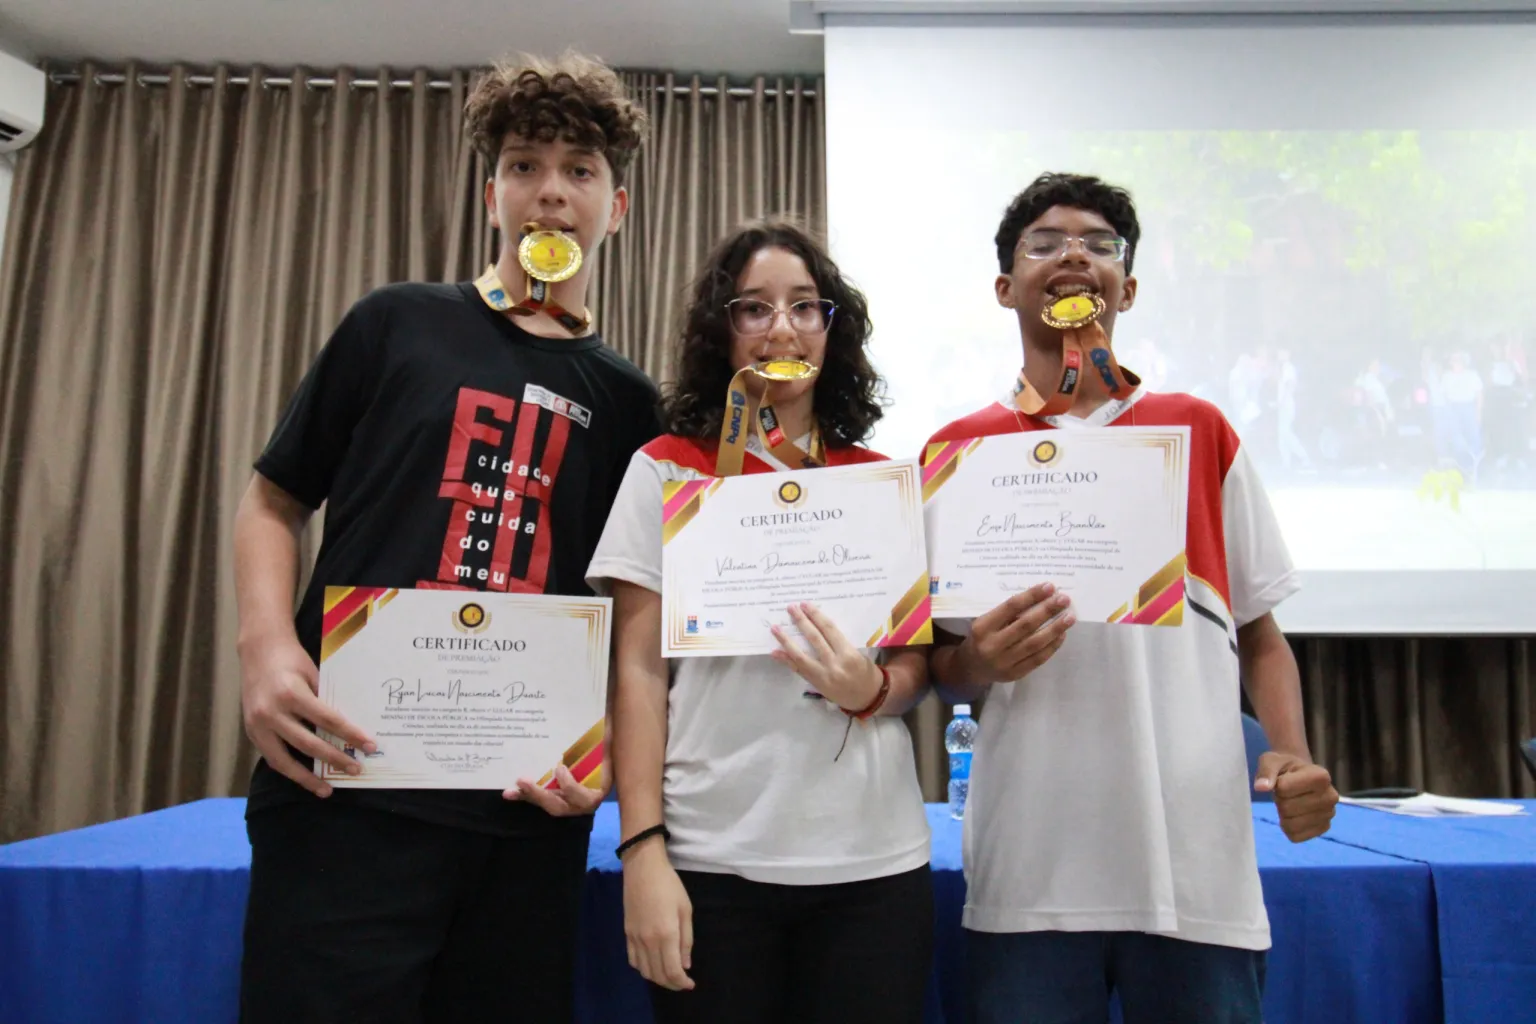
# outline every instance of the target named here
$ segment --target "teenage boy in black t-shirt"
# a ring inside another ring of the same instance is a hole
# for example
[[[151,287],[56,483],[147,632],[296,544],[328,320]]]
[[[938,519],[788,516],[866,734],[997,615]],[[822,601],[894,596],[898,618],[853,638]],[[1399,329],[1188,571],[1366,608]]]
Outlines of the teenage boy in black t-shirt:
[[[629,202],[622,180],[646,131],[644,114],[627,100],[613,71],[581,57],[500,67],[480,83],[465,108],[468,127],[494,170],[484,200],[503,241],[494,274],[475,283],[390,285],[364,296],[346,315],[303,380],[261,456],[235,522],[235,550],[245,727],[263,757],[253,776],[247,814],[253,857],[242,976],[243,1022],[569,1021],[576,931],[591,816],[602,796],[558,769],[558,788],[544,790],[526,780],[507,791],[331,789],[310,770],[316,756],[346,771],[357,762],[313,734],[316,725],[371,753],[373,740],[320,703],[316,695],[322,611],[326,585],[456,589],[588,595],[584,574],[631,453],[658,434],[655,385],[581,323],[595,250],[621,225]],[[516,253],[528,223],[574,235],[585,257],[577,275],[552,287],[551,298],[573,317],[548,309],[515,318],[497,309],[524,297],[528,283]],[[326,509],[322,547],[295,618],[292,609],[300,528],[322,503]]]

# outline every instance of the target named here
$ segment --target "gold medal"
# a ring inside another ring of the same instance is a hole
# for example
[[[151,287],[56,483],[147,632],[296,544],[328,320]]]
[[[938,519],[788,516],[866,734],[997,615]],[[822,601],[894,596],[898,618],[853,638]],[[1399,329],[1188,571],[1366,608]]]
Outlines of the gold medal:
[[[766,380],[776,382],[801,380],[815,377],[819,372],[819,368],[800,360],[781,359],[771,360],[756,364],[751,368],[758,377]]]
[[[575,336],[581,336],[590,327],[591,315],[585,308],[580,316],[564,308],[552,295],[552,285],[571,279],[580,269],[583,257],[579,243],[571,236],[561,231],[542,228],[534,221],[523,225],[523,235],[517,248],[519,264],[527,276],[525,298],[514,304],[492,264],[476,283],[481,295],[492,308],[512,316],[527,317],[543,312]]]
[[[1042,310],[1042,319],[1047,325],[1060,330],[1071,330],[1083,328],[1097,321],[1107,308],[1101,297],[1095,294],[1080,294],[1060,298]]]
[[[571,236],[561,231],[541,228],[535,223],[524,225],[524,233],[518,248],[519,264],[532,279],[551,284],[567,280],[579,272],[583,259],[579,243]]]

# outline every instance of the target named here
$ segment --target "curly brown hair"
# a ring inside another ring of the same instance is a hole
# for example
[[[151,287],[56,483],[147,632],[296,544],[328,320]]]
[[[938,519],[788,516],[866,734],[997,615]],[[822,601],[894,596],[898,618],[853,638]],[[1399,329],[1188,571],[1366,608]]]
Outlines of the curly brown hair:
[[[553,61],[527,55],[497,64],[477,82],[466,103],[464,117],[474,145],[494,170],[505,138],[509,133],[539,143],[558,139],[603,153],[611,169],[615,187],[621,186],[636,153],[649,129],[647,114],[626,96],[618,75],[604,63],[570,51]]]
[[[747,264],[758,251],[776,246],[795,254],[803,261],[821,296],[837,306],[828,332],[823,366],[814,386],[814,415],[828,447],[846,447],[865,440],[884,412],[884,384],[868,360],[866,347],[872,328],[865,297],[841,272],[822,246],[807,232],[788,220],[775,218],[746,224],[718,243],[694,281],[685,326],[674,351],[676,380],[663,388],[662,416],[669,434],[714,439],[720,432],[726,393],[734,373],[730,361],[732,334],[726,304],[738,295],[738,282]]]
[[[1022,192],[1013,199],[996,232],[995,242],[1001,274],[1009,274],[1012,269],[1018,244],[1024,230],[1054,206],[1063,206],[1094,212],[1103,217],[1127,242],[1124,260],[1125,273],[1131,274],[1136,248],[1140,239],[1140,226],[1132,197],[1125,189],[1111,185],[1094,176],[1049,172],[1039,176]]]

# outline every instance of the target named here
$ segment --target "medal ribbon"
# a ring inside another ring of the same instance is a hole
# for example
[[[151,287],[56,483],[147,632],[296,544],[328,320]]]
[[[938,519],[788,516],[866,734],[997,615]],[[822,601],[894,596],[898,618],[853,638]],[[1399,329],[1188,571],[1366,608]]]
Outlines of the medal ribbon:
[[[527,296],[522,302],[514,304],[511,299],[493,264],[475,281],[475,286],[488,305],[499,312],[519,316],[531,315],[542,310],[568,330],[574,336],[584,332],[590,324],[590,312],[584,310],[585,316],[578,317],[550,299],[548,283],[529,278]]]
[[[1141,382],[1135,374],[1120,367],[1111,349],[1108,337],[1097,320],[1063,332],[1062,374],[1057,385],[1048,397],[1041,395],[1021,369],[1013,391],[1013,403],[1018,410],[1027,415],[1046,417],[1064,414],[1070,409],[1086,361],[1098,374],[1112,398],[1124,398]]]
[[[505,314],[527,317],[543,311],[573,335],[580,335],[589,328],[591,321],[590,310],[584,308],[583,314],[579,316],[567,310],[552,298],[552,282],[538,279],[529,272],[530,266],[526,262],[522,264],[526,274],[526,294],[521,302],[513,303],[493,264],[476,280],[475,284],[483,299],[494,309]],[[524,225],[524,239],[537,228],[536,224]]]
[[[756,366],[748,366],[737,372],[732,379],[729,387],[717,454],[715,476],[720,477],[739,475],[743,468],[749,430],[755,429],[766,450],[777,460],[790,467],[816,468],[825,465],[825,450],[819,427],[812,424],[810,452],[804,451],[784,434],[772,405],[761,401],[747,385],[748,377],[759,375]],[[763,378],[765,389],[769,381]]]

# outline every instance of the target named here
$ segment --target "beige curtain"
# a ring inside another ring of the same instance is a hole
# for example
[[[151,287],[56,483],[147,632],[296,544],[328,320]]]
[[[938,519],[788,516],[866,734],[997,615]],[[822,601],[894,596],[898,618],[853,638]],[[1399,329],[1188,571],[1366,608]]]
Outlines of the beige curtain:
[[[625,77],[632,95],[650,114],[654,136],[638,155],[629,183],[634,197],[626,227],[603,249],[598,276],[596,314],[609,341],[657,381],[670,379],[672,343],[683,316],[687,290],[697,264],[726,232],[744,221],[772,214],[792,216],[819,234],[826,229],[822,109],[817,97],[821,82],[761,78],[734,90],[726,80],[681,79],[671,74],[632,74]]]
[[[1536,784],[1518,752],[1519,741],[1536,736],[1536,647],[1531,639],[1483,638],[1367,639],[1310,638],[1293,641],[1301,671],[1314,757],[1331,768],[1340,792],[1381,787],[1415,787],[1443,794],[1485,797],[1536,797]]]
[[[50,88],[47,131],[19,160],[0,289],[3,385],[0,396],[0,466],[4,466],[0,545],[0,697],[5,719],[0,741],[0,840],[64,828],[243,788],[252,758],[242,732],[229,554],[231,517],[260,446],[300,374],[348,303],[369,286],[400,278],[462,276],[488,251],[476,179],[456,124],[466,87],[462,74],[436,90],[419,74],[409,89],[353,88],[350,72],[337,73],[334,88],[313,88],[302,72],[286,87],[235,85],[229,68],[196,86],[177,68],[165,85],[143,85],[129,66],[125,84],[108,84],[87,66],[76,84]],[[239,72],[260,84],[263,68]]]
[[[494,249],[480,198],[485,169],[463,139],[460,120],[469,74],[438,81],[386,69],[271,77],[260,67],[146,77],[139,69],[84,66],[75,81],[50,85],[47,129],[18,162],[0,286],[0,842],[128,815],[205,796],[243,793],[253,755],[243,736],[229,549],[232,515],[258,451],[292,387],[348,304],[371,286],[402,279],[451,280],[474,276]],[[670,327],[695,260],[726,227],[747,216],[786,211],[817,227],[824,221],[820,116],[813,82],[760,80],[744,87],[629,74],[625,81],[652,114],[656,135],[632,175],[634,217],[599,263],[596,315],[611,343],[659,378],[665,374]]]

